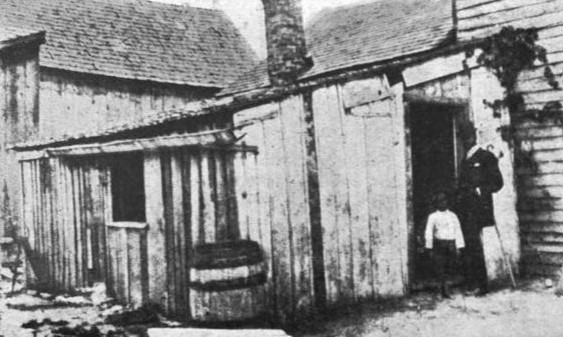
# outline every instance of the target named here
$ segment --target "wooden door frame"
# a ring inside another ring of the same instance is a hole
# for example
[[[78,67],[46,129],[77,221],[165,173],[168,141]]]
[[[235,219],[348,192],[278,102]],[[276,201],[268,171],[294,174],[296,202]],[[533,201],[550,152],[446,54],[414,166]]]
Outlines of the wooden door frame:
[[[417,95],[405,92],[403,98],[405,124],[405,132],[407,159],[406,167],[407,181],[407,211],[408,259],[407,263],[408,273],[408,287],[410,291],[416,282],[415,262],[416,258],[416,247],[417,247],[415,234],[414,211],[413,171],[411,126],[412,122],[411,114],[415,104],[430,104],[443,106],[453,109],[455,114],[453,119],[454,123],[454,153],[456,164],[456,184],[458,175],[457,168],[462,157],[458,155],[464,151],[460,151],[464,144],[457,143],[460,126],[470,123],[470,103],[469,99],[461,99],[441,98]]]

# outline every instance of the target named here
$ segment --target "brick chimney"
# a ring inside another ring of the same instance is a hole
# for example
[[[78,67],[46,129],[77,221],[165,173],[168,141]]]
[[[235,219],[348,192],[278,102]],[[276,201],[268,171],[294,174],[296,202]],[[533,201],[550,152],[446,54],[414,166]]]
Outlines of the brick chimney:
[[[301,0],[261,0],[264,6],[267,46],[267,54],[268,70],[270,81],[273,86],[282,86],[291,84],[295,82],[299,75],[312,66],[312,59],[308,56],[306,47],[301,4]]]

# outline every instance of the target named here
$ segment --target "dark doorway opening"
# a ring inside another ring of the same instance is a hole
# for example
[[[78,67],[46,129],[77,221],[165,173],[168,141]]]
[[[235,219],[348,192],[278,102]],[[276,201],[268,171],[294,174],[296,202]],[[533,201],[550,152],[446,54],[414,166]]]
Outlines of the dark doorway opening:
[[[461,108],[442,104],[420,103],[411,103],[409,108],[411,120],[412,160],[413,183],[412,187],[413,197],[414,243],[416,252],[414,264],[414,287],[424,287],[435,281],[434,267],[430,258],[424,248],[425,243],[424,238],[427,216],[435,210],[431,202],[433,195],[440,191],[447,192],[450,202],[450,206],[454,205],[455,190],[457,174],[459,146],[456,117]],[[459,268],[455,268],[453,275],[461,274]],[[458,279],[458,275],[453,278]]]

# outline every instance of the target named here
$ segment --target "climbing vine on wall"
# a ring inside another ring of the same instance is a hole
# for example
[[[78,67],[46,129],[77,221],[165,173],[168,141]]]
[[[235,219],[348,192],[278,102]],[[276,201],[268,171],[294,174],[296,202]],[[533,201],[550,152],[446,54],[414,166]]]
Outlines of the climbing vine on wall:
[[[537,44],[538,38],[537,29],[525,29],[508,26],[503,28],[500,32],[487,38],[481,47],[483,52],[477,59],[478,64],[486,67],[492,71],[500,81],[501,86],[505,88],[506,93],[504,99],[498,101],[485,103],[492,107],[496,115],[501,107],[507,107],[511,114],[520,112],[524,107],[524,102],[522,94],[516,91],[516,86],[519,74],[525,69],[532,68],[537,61],[541,62],[544,66],[544,77],[549,85],[554,89],[559,89],[559,85],[548,63],[546,49]],[[549,102],[544,108],[545,112],[561,111],[561,105],[556,102]],[[558,116],[561,118],[560,112]]]

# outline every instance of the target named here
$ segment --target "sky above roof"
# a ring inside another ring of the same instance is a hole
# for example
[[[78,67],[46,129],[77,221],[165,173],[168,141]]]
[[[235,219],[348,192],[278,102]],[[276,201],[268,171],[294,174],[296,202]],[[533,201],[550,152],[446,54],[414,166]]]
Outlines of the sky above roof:
[[[222,9],[230,18],[250,44],[256,53],[261,58],[265,58],[266,54],[266,46],[264,29],[263,25],[262,0],[152,0],[156,1],[177,4],[189,4],[193,6]],[[339,6],[369,2],[378,1],[376,0],[302,0],[303,11],[304,19],[306,24],[317,14],[325,8],[331,8]],[[400,2],[402,0],[392,0]]]

